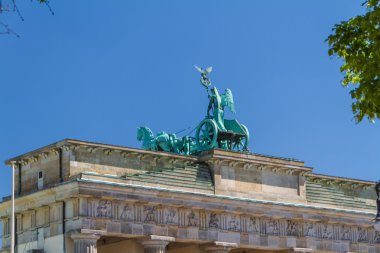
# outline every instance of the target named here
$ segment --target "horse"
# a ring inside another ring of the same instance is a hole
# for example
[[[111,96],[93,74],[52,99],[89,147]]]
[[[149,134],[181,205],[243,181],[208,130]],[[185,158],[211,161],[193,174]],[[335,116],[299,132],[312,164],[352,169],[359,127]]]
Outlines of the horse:
[[[142,147],[143,149],[156,151],[158,150],[156,142],[154,140],[154,136],[151,130],[147,127],[138,127],[137,130],[137,139],[138,141],[142,141]]]
[[[174,134],[169,134],[163,131],[158,133],[155,138],[152,131],[147,127],[137,127],[137,140],[142,142],[142,148],[147,150],[158,151],[163,151],[189,155],[193,151],[195,143],[193,142],[191,138],[187,136],[183,137],[178,137]]]
[[[142,144],[142,148],[147,150],[158,151],[162,151],[171,152],[172,150],[172,146],[170,142],[170,137],[167,133],[163,132],[158,133],[156,137],[154,137],[154,135],[152,131],[147,127],[138,127],[137,130],[137,140],[143,142]]]

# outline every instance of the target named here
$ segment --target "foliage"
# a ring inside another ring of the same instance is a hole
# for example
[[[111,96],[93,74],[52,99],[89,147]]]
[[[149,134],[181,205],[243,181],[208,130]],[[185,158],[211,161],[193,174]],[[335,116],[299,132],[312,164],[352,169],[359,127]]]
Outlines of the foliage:
[[[348,20],[335,25],[333,29],[333,33],[327,39],[329,47],[328,54],[337,56],[345,61],[339,70],[345,74],[342,82],[343,86],[354,88],[350,92],[353,101],[352,108],[356,121],[361,122],[365,116],[372,121],[380,118],[380,21],[380,0],[370,0],[363,3],[367,7],[365,15],[359,15]]]

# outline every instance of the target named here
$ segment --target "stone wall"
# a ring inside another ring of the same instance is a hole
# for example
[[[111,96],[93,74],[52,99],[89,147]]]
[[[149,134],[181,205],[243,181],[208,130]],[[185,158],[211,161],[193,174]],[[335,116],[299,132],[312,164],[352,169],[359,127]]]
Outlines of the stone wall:
[[[59,171],[59,159],[58,152],[50,152],[50,154],[46,154],[40,158],[36,158],[28,163],[22,163],[18,166],[21,166],[21,194],[25,194],[39,190],[38,189],[38,173],[42,171],[43,183],[43,187],[48,187],[60,182]],[[19,174],[19,170],[16,168],[16,189],[15,187],[16,195],[18,192]]]
[[[63,252],[64,230],[74,230],[79,228],[81,223],[79,219],[79,198],[68,198],[64,201],[59,201],[41,205],[38,201],[34,202],[35,206],[16,203],[17,208],[16,219],[16,239],[18,252],[27,252],[27,250],[36,249],[45,249],[45,252]],[[4,210],[1,212],[3,227],[2,248],[8,248],[10,244],[10,217],[4,217],[4,215],[9,213]],[[56,195],[53,199],[57,197]]]
[[[259,166],[252,166],[248,168],[241,166],[227,165],[211,165],[214,176],[215,188],[215,194],[257,199],[265,199],[273,201],[279,201],[295,203],[306,203],[305,189],[304,176],[297,174],[290,174],[283,171],[278,171],[269,169],[265,169]]]

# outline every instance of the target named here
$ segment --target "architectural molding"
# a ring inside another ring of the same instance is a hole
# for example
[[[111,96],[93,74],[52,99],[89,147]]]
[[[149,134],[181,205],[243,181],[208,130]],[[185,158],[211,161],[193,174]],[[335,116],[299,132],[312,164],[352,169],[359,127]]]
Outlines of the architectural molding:
[[[231,252],[229,251],[233,249],[238,247],[237,243],[233,243],[216,241],[215,242],[205,247],[205,251],[211,253],[226,253]]]
[[[175,237],[163,236],[151,235],[149,236],[138,240],[138,241],[144,248],[144,253],[165,253],[168,244],[175,241]]]
[[[97,253],[97,242],[100,237],[99,235],[93,234],[92,234],[73,233],[70,237],[74,242],[74,253]]]

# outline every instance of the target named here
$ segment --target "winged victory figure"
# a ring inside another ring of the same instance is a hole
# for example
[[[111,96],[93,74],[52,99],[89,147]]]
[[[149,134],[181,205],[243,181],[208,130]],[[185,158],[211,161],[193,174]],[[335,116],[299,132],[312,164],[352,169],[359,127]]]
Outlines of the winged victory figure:
[[[229,108],[231,112],[235,113],[234,103],[233,98],[232,92],[230,89],[226,89],[224,94],[220,95],[216,87],[211,88],[211,95],[209,95],[210,102],[207,111],[207,117],[210,117],[210,110],[212,109],[213,114],[212,117],[214,119],[221,131],[227,131],[224,125],[224,108],[227,107]]]

